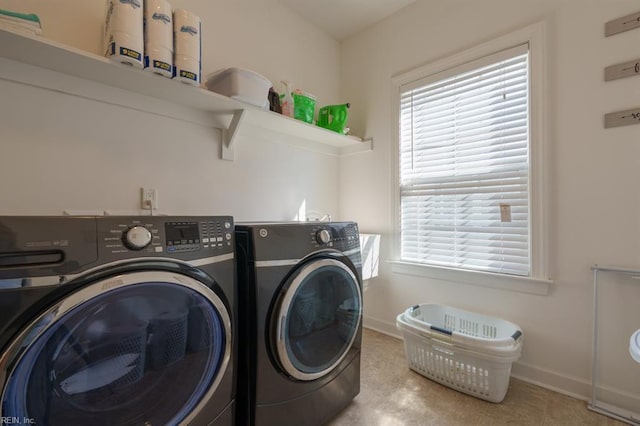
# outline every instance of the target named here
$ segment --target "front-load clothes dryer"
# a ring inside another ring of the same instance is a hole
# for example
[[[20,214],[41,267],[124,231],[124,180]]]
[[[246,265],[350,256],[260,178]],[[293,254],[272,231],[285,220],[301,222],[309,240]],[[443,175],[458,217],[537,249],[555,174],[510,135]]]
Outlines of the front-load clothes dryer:
[[[241,345],[238,370],[238,421],[244,425],[320,425],[326,423],[350,403],[360,390],[360,359],[362,300],[361,257],[357,224],[351,222],[337,223],[316,222],[312,223],[262,224],[240,224],[236,226],[236,234]]]
[[[7,217],[0,217],[0,418],[46,426],[91,425],[205,425],[228,426],[235,424],[236,297],[233,222],[231,217]]]

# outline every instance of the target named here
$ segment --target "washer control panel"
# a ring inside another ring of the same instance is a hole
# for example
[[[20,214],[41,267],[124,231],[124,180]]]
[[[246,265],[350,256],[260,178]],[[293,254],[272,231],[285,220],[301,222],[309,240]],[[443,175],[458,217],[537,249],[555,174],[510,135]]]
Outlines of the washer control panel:
[[[126,247],[132,250],[142,250],[150,244],[152,240],[152,235],[150,231],[143,226],[137,225],[126,230],[123,234],[123,241]]]
[[[232,240],[234,231],[232,222],[228,220],[209,220],[200,222],[200,226],[202,237],[203,248],[209,248],[219,250],[226,248],[233,248]]]
[[[233,252],[233,221],[231,217],[225,216],[213,216],[193,217],[189,216],[109,217],[97,217],[99,241],[99,249],[102,255],[107,255],[115,259],[124,258],[132,258],[142,256],[169,256],[186,259],[205,256],[214,256],[225,253]]]
[[[99,247],[112,255],[120,255],[132,252],[142,252],[146,253],[150,252],[159,253],[163,252],[163,244],[160,237],[160,232],[161,228],[155,220],[145,220],[139,217],[134,218],[130,217],[124,217],[120,218],[114,217],[98,217]]]
[[[232,227],[230,221],[220,220],[206,220],[204,221],[192,221],[170,222],[165,223],[166,244],[168,253],[194,251],[202,249],[219,250],[232,247]]]
[[[198,222],[194,221],[185,221],[183,222],[166,222],[164,226],[165,230],[165,239],[166,249],[168,253],[182,252],[199,250],[201,246],[201,240]]]

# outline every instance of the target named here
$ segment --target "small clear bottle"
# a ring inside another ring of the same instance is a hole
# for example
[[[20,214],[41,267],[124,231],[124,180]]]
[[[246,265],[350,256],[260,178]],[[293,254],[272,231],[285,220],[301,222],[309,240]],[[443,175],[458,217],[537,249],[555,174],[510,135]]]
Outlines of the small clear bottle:
[[[284,91],[284,95],[281,100],[282,114],[289,117],[294,117],[294,102],[291,89],[292,84],[288,81],[284,80],[280,82],[284,85],[285,90]]]

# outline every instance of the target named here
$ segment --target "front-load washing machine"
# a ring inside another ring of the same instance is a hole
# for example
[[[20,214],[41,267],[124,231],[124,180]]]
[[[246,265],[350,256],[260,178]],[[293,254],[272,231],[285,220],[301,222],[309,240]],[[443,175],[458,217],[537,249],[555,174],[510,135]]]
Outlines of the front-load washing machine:
[[[362,300],[361,257],[357,224],[350,222],[335,223],[316,222],[312,223],[286,223],[238,224],[236,230],[241,347],[238,368],[238,421],[244,425],[322,425],[346,407],[359,392]]]
[[[233,222],[231,217],[7,217],[0,217],[0,418],[16,423],[44,425],[205,425],[228,426],[234,424],[235,398],[236,309]]]

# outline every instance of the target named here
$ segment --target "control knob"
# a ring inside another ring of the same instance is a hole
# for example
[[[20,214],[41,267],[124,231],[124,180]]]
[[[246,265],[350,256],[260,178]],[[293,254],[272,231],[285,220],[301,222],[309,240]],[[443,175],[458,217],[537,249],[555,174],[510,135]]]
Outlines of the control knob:
[[[331,235],[329,231],[325,229],[321,229],[323,230],[319,230],[316,234],[316,239],[319,244],[326,244],[330,242],[331,240]]]
[[[124,232],[123,239],[125,246],[132,250],[141,250],[150,244],[152,237],[151,232],[146,228],[142,226],[133,226]]]

